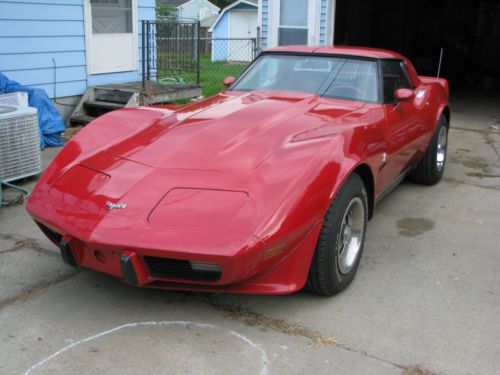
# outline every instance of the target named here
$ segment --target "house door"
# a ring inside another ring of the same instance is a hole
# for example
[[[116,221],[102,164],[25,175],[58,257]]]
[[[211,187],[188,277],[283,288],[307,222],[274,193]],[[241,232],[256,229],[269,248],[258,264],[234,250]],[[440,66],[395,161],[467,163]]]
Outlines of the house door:
[[[252,61],[254,54],[254,41],[250,38],[256,38],[257,24],[257,12],[253,11],[231,11],[230,16],[230,37],[228,49],[229,49],[229,61],[242,61],[247,62]]]
[[[136,70],[138,66],[137,55],[137,21],[136,23],[137,11],[136,0],[85,0],[86,47],[87,49],[87,63],[90,74],[117,72]]]

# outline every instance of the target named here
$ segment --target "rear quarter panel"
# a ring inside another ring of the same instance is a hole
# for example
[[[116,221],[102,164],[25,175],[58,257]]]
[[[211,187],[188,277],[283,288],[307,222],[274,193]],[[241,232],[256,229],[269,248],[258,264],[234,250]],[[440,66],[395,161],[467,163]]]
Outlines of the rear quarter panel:
[[[439,79],[431,77],[420,77],[421,83],[417,89],[417,96],[416,100],[418,100],[418,94],[420,90],[425,92],[423,99],[427,108],[427,111],[423,120],[424,124],[426,130],[431,130],[433,135],[434,130],[438,123],[440,117],[446,109],[449,109],[449,88],[447,80],[441,78]]]

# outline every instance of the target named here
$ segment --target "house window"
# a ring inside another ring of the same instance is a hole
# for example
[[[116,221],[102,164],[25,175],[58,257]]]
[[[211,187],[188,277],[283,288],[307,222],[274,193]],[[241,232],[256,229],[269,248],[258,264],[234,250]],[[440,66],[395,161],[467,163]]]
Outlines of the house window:
[[[278,45],[282,46],[289,45],[306,45],[308,37],[307,20],[308,22],[308,0],[280,0],[280,13],[278,31]]]
[[[93,34],[131,33],[132,33],[132,0],[91,0],[92,28]]]

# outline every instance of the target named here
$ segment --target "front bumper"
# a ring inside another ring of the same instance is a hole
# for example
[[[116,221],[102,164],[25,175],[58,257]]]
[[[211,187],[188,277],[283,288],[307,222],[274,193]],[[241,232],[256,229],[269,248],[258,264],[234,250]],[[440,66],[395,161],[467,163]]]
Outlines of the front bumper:
[[[142,285],[157,281],[167,281],[202,284],[223,285],[237,282],[250,276],[258,270],[258,265],[263,258],[261,254],[261,241],[257,240],[238,251],[229,252],[221,251],[217,253],[206,250],[202,252],[192,251],[159,250],[151,245],[149,249],[145,240],[143,247],[133,247],[114,245],[101,241],[82,240],[78,236],[37,220],[37,224],[53,243],[59,247],[63,259],[67,264],[97,270],[125,280],[134,285]]]
[[[63,234],[59,231],[37,221],[38,225],[51,241],[58,245],[63,259],[68,264],[109,274],[133,286],[174,290],[263,294],[288,294],[301,289],[305,283],[311,258],[322,223],[316,224],[299,243],[282,257],[272,260],[264,260],[262,248],[258,246],[227,256],[217,254],[198,256],[196,254],[178,253],[166,251],[159,256],[158,251],[149,251],[145,249],[135,249],[117,248],[104,244],[92,244],[83,241],[69,234]],[[208,273],[188,267],[192,261],[208,264],[216,264],[220,266],[220,273],[215,272],[212,268]],[[163,264],[154,264],[155,260]],[[164,267],[162,276],[160,267]]]

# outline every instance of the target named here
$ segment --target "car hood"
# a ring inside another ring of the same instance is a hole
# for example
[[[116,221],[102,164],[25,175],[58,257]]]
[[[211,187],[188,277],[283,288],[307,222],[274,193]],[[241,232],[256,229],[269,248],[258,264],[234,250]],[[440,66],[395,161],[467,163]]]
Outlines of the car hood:
[[[300,180],[307,181],[306,186],[317,177],[331,152],[329,143],[317,139],[334,139],[340,145],[334,149],[342,153],[342,138],[330,135],[359,122],[362,104],[343,101],[326,100],[313,95],[258,91],[250,93],[227,93],[173,110],[166,108],[135,108],[116,111],[101,117],[77,134],[57,156],[39,181],[28,203],[28,211],[44,224],[92,243],[106,243],[119,247],[141,248],[145,243],[168,249],[203,252],[207,249],[230,253],[250,242],[264,239],[281,228],[286,214],[303,196],[305,190],[294,188]],[[312,215],[289,235],[294,238],[309,229],[318,218]],[[109,202],[123,207],[110,209]]]
[[[154,167],[202,170],[233,171],[252,170],[297,134],[339,118],[362,107],[362,103],[339,101],[332,101],[326,104],[324,100],[315,95],[310,94],[270,91],[254,91],[250,93],[233,92],[217,95],[200,102],[181,107],[167,114],[139,131],[117,142],[106,150],[109,154]]]

